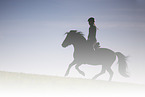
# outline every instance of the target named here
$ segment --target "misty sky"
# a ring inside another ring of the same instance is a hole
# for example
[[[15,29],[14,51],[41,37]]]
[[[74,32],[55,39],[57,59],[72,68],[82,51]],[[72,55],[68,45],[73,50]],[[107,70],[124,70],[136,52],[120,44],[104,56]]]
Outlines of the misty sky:
[[[89,26],[87,20],[89,17],[93,16],[96,20],[95,24],[99,29],[97,32],[97,39],[100,43],[102,47],[111,49],[116,52],[122,52],[124,55],[129,56],[128,63],[128,67],[131,77],[127,79],[118,74],[118,66],[117,61],[112,67],[114,74],[113,81],[132,82],[145,84],[145,76],[144,78],[145,70],[145,60],[144,62],[145,54],[145,1],[143,0],[0,0],[0,70],[3,71],[17,72],[30,73],[52,75],[60,76],[64,76],[64,75],[69,63],[73,60],[72,53],[73,55],[73,47],[71,46],[65,49],[61,47],[61,43],[62,43],[65,37],[64,33],[74,29],[81,31],[85,34],[86,38],[88,34],[88,30]],[[82,77],[73,67],[68,77],[79,77],[86,78],[90,79],[96,74],[100,72],[101,68],[100,66],[93,66],[83,65],[79,68],[86,73],[86,77]],[[107,80],[109,76],[107,73],[101,76],[99,80]]]

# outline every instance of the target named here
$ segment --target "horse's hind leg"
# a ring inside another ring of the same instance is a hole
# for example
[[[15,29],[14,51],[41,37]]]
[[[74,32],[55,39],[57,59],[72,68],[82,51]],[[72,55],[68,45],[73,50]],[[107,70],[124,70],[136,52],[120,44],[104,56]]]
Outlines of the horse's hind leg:
[[[74,60],[69,66],[65,74],[66,77],[68,75],[70,70],[72,66],[76,64]]]
[[[110,76],[109,81],[111,81],[113,76],[113,72],[111,68],[112,67],[108,67],[105,69],[109,72]]]
[[[79,66],[82,64],[77,64],[75,67],[77,70],[81,75],[85,76],[85,73],[79,69]]]
[[[95,75],[92,79],[95,79],[101,75],[105,73],[106,69],[105,66],[102,66],[102,70],[99,74]]]

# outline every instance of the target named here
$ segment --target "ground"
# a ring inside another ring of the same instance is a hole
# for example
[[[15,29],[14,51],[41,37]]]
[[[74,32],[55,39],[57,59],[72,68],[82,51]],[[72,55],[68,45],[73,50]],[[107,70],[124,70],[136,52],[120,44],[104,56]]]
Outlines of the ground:
[[[53,76],[42,75],[30,74],[18,73],[6,72],[2,72],[1,70],[0,75],[0,97],[145,97],[145,86],[143,85],[127,83],[112,82],[97,80],[93,80],[78,78],[61,77]]]

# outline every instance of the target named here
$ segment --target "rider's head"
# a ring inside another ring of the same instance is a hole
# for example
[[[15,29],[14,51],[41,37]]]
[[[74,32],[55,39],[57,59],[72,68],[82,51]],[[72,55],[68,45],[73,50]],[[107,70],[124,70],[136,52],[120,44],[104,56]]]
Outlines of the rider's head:
[[[93,25],[95,21],[96,20],[92,17],[91,17],[88,19],[89,25]]]

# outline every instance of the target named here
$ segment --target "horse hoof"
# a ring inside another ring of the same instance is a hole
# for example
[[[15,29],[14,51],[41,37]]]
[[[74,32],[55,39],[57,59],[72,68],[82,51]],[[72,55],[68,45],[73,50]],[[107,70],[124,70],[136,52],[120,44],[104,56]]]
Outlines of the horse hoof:
[[[85,73],[81,74],[84,76],[85,76]]]
[[[85,76],[85,73],[83,72],[80,73],[84,76]]]
[[[68,76],[68,73],[66,73],[65,76]]]
[[[95,80],[96,78],[97,77],[93,77],[92,80]]]

